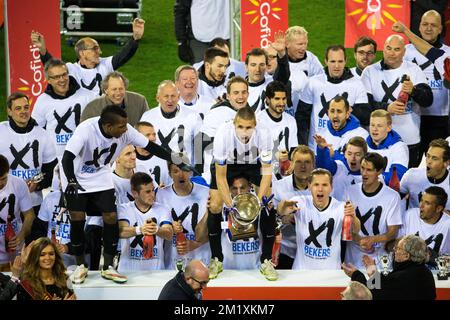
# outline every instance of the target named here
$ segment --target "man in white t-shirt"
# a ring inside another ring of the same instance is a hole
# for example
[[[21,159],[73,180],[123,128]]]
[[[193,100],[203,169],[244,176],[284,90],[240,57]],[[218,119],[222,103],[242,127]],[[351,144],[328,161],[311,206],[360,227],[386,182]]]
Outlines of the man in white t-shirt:
[[[401,137],[404,142],[408,145],[409,151],[409,163],[408,167],[417,167],[420,163],[421,158],[420,149],[420,122],[421,108],[427,108],[433,103],[433,95],[424,73],[416,64],[404,60],[405,48],[405,43],[403,39],[400,35],[391,35],[386,40],[384,44],[383,55],[383,60],[367,67],[362,74],[361,79],[367,91],[372,109],[383,109],[388,111],[392,116],[392,127]],[[402,91],[409,96],[406,103],[399,100],[399,96]]]
[[[62,160],[62,164],[67,181],[62,180],[65,191],[68,209],[70,213],[72,222],[71,231],[71,244],[79,266],[86,265],[84,259],[84,229],[85,212],[88,208],[96,213],[87,211],[88,215],[100,213],[103,217],[104,266],[101,273],[104,278],[119,282],[126,282],[126,278],[113,269],[113,260],[116,253],[119,234],[113,182],[110,165],[116,158],[125,145],[131,144],[136,146],[143,147],[149,152],[167,160],[171,159],[189,168],[177,154],[172,154],[160,146],[150,141],[127,123],[127,113],[117,105],[111,105],[103,109],[101,116],[87,120],[78,126],[67,146]],[[87,273],[83,270],[82,274]]]
[[[40,127],[45,128],[51,137],[56,149],[56,154],[59,160],[61,160],[66,145],[81,120],[81,115],[87,104],[97,96],[87,89],[80,87],[75,78],[69,75],[67,66],[62,60],[52,58],[45,65],[44,71],[48,82],[45,92],[38,97],[32,111],[32,116],[36,121]]]
[[[208,218],[208,230],[212,256],[210,264],[210,277],[215,278],[223,269],[223,256],[220,243],[221,231],[221,213],[224,205],[229,208],[233,207],[229,188],[229,184],[234,176],[245,174],[257,189],[258,198],[268,197],[271,193],[272,167],[272,156],[273,142],[267,128],[257,125],[254,111],[249,107],[244,107],[237,112],[233,122],[224,123],[218,130],[214,139],[213,152],[213,160],[214,166],[211,166],[210,202]],[[265,260],[260,268],[273,270],[269,255]],[[268,238],[267,243],[270,248],[269,241],[275,238]]]
[[[435,259],[439,255],[450,253],[450,216],[444,210],[449,197],[442,187],[435,186],[431,186],[424,190],[420,203],[420,207],[411,209],[406,212],[403,226],[399,232],[399,236],[414,234],[424,239],[429,249],[430,257],[428,265],[436,267]]]
[[[346,195],[345,197],[353,203],[356,209],[356,215],[361,223],[361,231],[355,234],[352,242],[347,244],[345,259],[346,263],[351,263],[359,269],[364,269],[363,256],[367,255],[376,260],[382,255],[387,253],[384,248],[384,244],[396,238],[399,229],[402,224],[402,213],[400,205],[400,197],[398,193],[380,181],[379,176],[383,171],[386,160],[380,155],[373,152],[368,152],[364,157],[361,164],[361,168],[362,182],[351,186],[345,191]]]
[[[311,196],[296,196],[288,200],[283,200],[278,206],[278,211],[281,215],[285,215],[294,212],[296,233],[297,237],[297,250],[292,269],[315,269],[324,270],[341,269],[341,242],[344,217],[349,215],[352,219],[352,232],[359,232],[360,228],[360,223],[355,214],[355,210],[352,204],[339,201],[330,196],[332,191],[332,175],[328,170],[322,169],[316,169],[312,171],[309,182],[309,189],[311,192]]]
[[[165,268],[172,270],[177,268],[184,269],[190,260],[195,259],[200,260],[207,265],[209,263],[210,255],[209,247],[206,243],[208,240],[206,223],[207,221],[207,204],[209,192],[209,188],[191,181],[192,173],[181,169],[170,160],[167,164],[171,178],[173,183],[165,187],[158,190],[156,197],[156,201],[163,204],[169,208],[170,218],[173,228],[173,235],[165,244]],[[184,236],[187,242],[177,243],[177,235],[180,231]]]
[[[136,147],[136,172],[144,172],[150,175],[155,183],[155,186],[159,187],[163,187],[171,184],[172,180],[169,175],[166,161],[146,151],[144,148]],[[156,142],[156,132],[154,126],[149,122],[144,121],[140,121],[135,125],[135,129],[146,137],[149,141]]]
[[[450,163],[450,147],[448,141],[441,139],[434,139],[429,145],[429,147],[426,153],[426,166],[419,168],[411,168],[404,174],[400,182],[400,192],[405,195],[408,194],[408,208],[418,208],[421,200],[423,190],[431,186],[438,186],[444,189],[448,195],[450,192],[450,184],[448,167]],[[444,206],[446,210],[450,210],[450,202]]]
[[[361,77],[363,70],[368,66],[372,64],[376,57],[377,45],[376,41],[371,38],[366,36],[362,36],[355,42],[354,49],[354,55],[356,66],[350,69],[353,75],[357,77]]]
[[[21,179],[9,174],[9,164],[7,158],[0,154],[0,244],[0,271],[10,271],[10,264],[15,255],[19,254],[19,249],[26,237],[30,232],[35,215],[32,207],[30,195],[26,183]],[[5,235],[8,223],[11,223],[15,235],[9,241],[7,245],[5,242]],[[5,251],[7,247],[9,252]]]
[[[53,171],[58,161],[56,156],[54,140],[51,138],[49,133],[39,126],[35,120],[31,117],[31,109],[28,96],[20,92],[16,92],[7,97],[6,108],[8,116],[8,121],[4,121],[0,123],[0,135],[1,139],[0,148],[0,154],[4,155],[8,160],[10,164],[10,173],[15,176],[22,179],[27,183],[31,196],[32,204],[35,212],[39,212],[39,207],[42,202],[43,197],[42,190],[50,186],[53,178]]]
[[[75,50],[78,60],[76,63],[67,63],[69,74],[74,77],[83,88],[90,90],[95,94],[102,95],[101,85],[102,79],[108,74],[118,69],[130,60],[134,55],[138,48],[140,40],[144,33],[144,27],[145,21],[139,18],[135,18],[132,25],[133,36],[119,52],[112,56],[104,58],[100,56],[102,52],[98,43],[95,39],[88,37],[81,38],[75,45]],[[31,43],[38,48],[40,53],[42,62],[45,64],[52,56],[47,50],[43,34],[33,31],[31,33]]]
[[[152,178],[146,173],[138,172],[133,175],[130,180],[132,196],[134,197],[134,201],[123,204],[118,207],[119,233],[121,240],[121,255],[118,268],[119,272],[128,271],[155,270],[160,270],[164,269],[164,240],[171,240],[173,232],[170,216],[170,209],[162,203],[155,202],[155,192]]]
[[[198,93],[198,81],[199,81],[197,69],[192,66],[188,65],[182,65],[177,68],[175,72],[175,83],[180,95],[178,104],[182,107],[185,107],[189,109],[198,113],[203,121],[205,115],[216,102],[215,100],[210,97],[205,96]]]

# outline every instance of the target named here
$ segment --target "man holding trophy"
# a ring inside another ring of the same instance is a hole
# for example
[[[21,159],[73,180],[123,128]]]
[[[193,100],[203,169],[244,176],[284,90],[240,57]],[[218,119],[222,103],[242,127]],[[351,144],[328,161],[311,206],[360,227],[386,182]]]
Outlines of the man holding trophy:
[[[259,213],[260,200],[271,195],[272,163],[272,156],[273,142],[268,129],[256,124],[255,112],[249,107],[244,107],[237,112],[233,122],[228,122],[222,125],[218,130],[215,137],[213,147],[213,164],[211,168],[210,202],[208,220],[208,230],[212,256],[209,267],[211,279],[215,278],[223,269],[223,256],[221,244],[221,233],[222,210],[224,204],[233,213],[228,216],[231,222],[229,229],[232,234],[231,240],[244,239],[256,236],[256,230],[251,222],[256,218],[241,214],[245,212],[252,212],[252,216]],[[273,211],[269,216],[265,210],[261,217],[268,218],[267,220],[273,222],[272,234],[266,234],[263,239],[260,271],[270,280],[276,280],[276,273],[270,260],[273,246],[275,230],[275,212]],[[239,201],[235,201],[231,198],[229,185],[233,178],[244,174],[255,187],[258,198],[256,202],[250,195],[239,195],[243,198]],[[254,206],[257,210],[245,210],[238,208],[242,206]],[[270,222],[260,221],[262,225]]]

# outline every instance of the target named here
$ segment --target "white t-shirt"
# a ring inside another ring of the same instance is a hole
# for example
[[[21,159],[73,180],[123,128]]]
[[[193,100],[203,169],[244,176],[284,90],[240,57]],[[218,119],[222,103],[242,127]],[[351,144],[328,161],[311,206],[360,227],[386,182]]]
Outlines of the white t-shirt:
[[[170,209],[171,217],[171,222],[181,220],[185,235],[187,240],[196,241],[195,229],[197,225],[205,215],[207,208],[207,204],[209,192],[209,188],[195,183],[193,183],[193,188],[190,194],[186,196],[180,196],[175,193],[172,185],[170,185],[158,190],[156,197],[156,201],[165,205]],[[175,269],[177,258],[182,258],[187,261],[193,259],[198,259],[208,266],[211,254],[208,242],[198,248],[182,256],[178,256],[176,248],[176,235],[173,235],[172,241],[166,241],[165,254],[165,265],[166,269],[173,270]]]
[[[345,194],[349,187],[355,184],[362,182],[362,178],[361,174],[352,174],[342,161],[336,161],[337,168],[336,172],[333,177],[333,189],[332,196],[340,201],[346,201]]]
[[[130,179],[123,178],[119,176],[114,172],[113,171],[112,177],[114,185],[115,192],[116,198],[116,203],[117,205],[126,203],[132,201],[134,201],[134,199],[131,192],[131,188]]]
[[[262,111],[267,108],[265,102],[265,90],[268,84],[273,81],[273,77],[269,75],[265,75],[265,77],[264,82],[258,84],[254,83],[249,83],[248,92],[249,90],[248,102],[249,106],[254,110],[256,114],[260,113]]]
[[[426,76],[428,81],[428,85],[431,87],[433,94],[433,103],[430,107],[421,109],[422,115],[443,116],[448,116],[449,110],[449,95],[448,90],[443,85],[443,74],[437,69],[436,65],[418,51],[412,44],[407,44],[404,59],[417,64],[422,69]],[[450,53],[450,47],[443,44],[440,49],[446,52],[448,56]]]
[[[154,182],[155,186],[159,186],[162,182],[166,186],[171,185],[172,181],[168,171],[167,161],[164,160],[153,155],[150,159],[144,160],[136,159],[136,167],[135,172],[144,172],[150,175]]]
[[[290,199],[296,196],[301,196],[312,195],[308,189],[302,190],[296,189],[294,186],[294,175],[292,174],[279,180],[273,181],[273,185],[272,188],[274,196],[273,201],[274,205],[278,206],[279,202]],[[294,259],[296,254],[297,248],[297,243],[295,229],[295,225],[290,224],[286,224],[281,227],[282,239],[280,252]]]
[[[331,197],[328,207],[324,210],[320,211],[314,206],[312,196],[295,196],[290,201],[296,201],[299,209],[295,213],[295,226],[297,237],[297,250],[292,269],[296,270],[300,269],[311,270],[316,269],[323,270],[332,269],[336,270],[341,268],[341,242],[342,226],[344,215],[344,210],[345,202],[341,202]]]
[[[399,232],[399,236],[403,236],[413,234],[417,235],[426,241],[427,246],[439,254],[450,254],[450,217],[445,213],[443,213],[440,219],[434,224],[428,224],[420,218],[420,208],[414,208],[407,211],[405,215],[405,221],[403,226]]]
[[[221,126],[217,132],[213,144],[213,153],[214,161],[220,164],[257,164],[258,160],[263,163],[271,163],[272,159],[273,142],[268,129],[258,124],[255,128],[253,133],[248,143],[244,144],[237,138],[234,125],[233,123],[229,122]]]
[[[196,113],[186,108],[180,107],[175,117],[170,119],[166,118],[162,115],[161,107],[156,107],[142,114],[141,121],[149,122],[154,125],[157,138],[156,142],[165,148],[169,148],[174,151],[179,152],[186,152],[192,163],[194,158],[194,138],[201,125],[201,117]]]
[[[73,63],[66,63],[68,70],[70,75],[74,77],[80,85],[82,87],[93,92],[93,93],[98,95],[102,95],[101,85],[101,81],[110,73],[114,71],[112,63],[112,56],[105,58],[100,58],[99,64],[94,68],[90,69],[80,66],[79,62]]]
[[[316,145],[313,136],[322,129],[327,127],[329,119],[327,114],[329,103],[336,95],[341,95],[346,97],[350,105],[353,106],[356,104],[368,103],[368,97],[361,80],[354,77],[348,79],[336,84],[327,81],[327,75],[323,73],[309,79],[308,85],[303,92],[300,99],[305,103],[313,105],[313,109],[311,115],[311,120],[308,144],[314,151]]]
[[[74,154],[76,157],[74,161],[74,170],[77,181],[86,191],[79,190],[79,193],[89,193],[106,190],[114,188],[112,177],[112,172],[110,164],[114,162],[124,147],[129,144],[140,147],[146,147],[149,142],[147,138],[132,127],[131,125],[127,124],[127,130],[120,138],[106,138],[100,130],[99,123],[100,116],[83,121],[76,129],[74,134],[67,144],[66,150]],[[62,179],[63,191],[67,185],[66,179]]]
[[[230,39],[230,10],[229,1],[225,0],[210,1],[208,0],[192,0],[190,11],[192,31],[195,37],[198,41],[210,43],[215,38],[219,37],[225,39]]]
[[[67,142],[71,138],[76,127],[80,122],[81,113],[82,113],[86,105],[97,96],[90,91],[82,88],[80,88],[72,96],[62,99],[55,99],[48,94],[44,93],[38,97],[35,104],[32,112],[32,116],[36,121],[40,127],[45,128],[49,135],[51,136],[56,148],[56,154],[59,160],[62,158]]]
[[[362,237],[385,234],[388,230],[389,226],[402,226],[402,211],[400,205],[400,198],[397,192],[382,183],[379,192],[374,195],[368,196],[362,191],[362,182],[349,187],[347,190],[347,197],[352,203],[355,208],[356,214],[361,223],[361,230],[358,234]],[[363,255],[366,254],[374,259],[378,262],[378,257],[387,253],[384,249],[384,244],[376,245],[374,253],[369,253],[363,250],[355,242],[347,242],[346,256],[345,261],[353,264],[359,269],[364,269],[364,265],[362,259]]]
[[[379,149],[372,149],[368,143],[368,152],[376,152],[382,156],[387,158],[387,162],[385,172],[388,172],[393,164],[399,164],[408,169],[409,156],[409,152],[408,147],[405,142],[401,141],[397,141],[397,142],[391,145],[387,148]]]
[[[155,244],[153,250],[153,257],[150,259],[144,259],[142,244],[143,235],[141,235],[120,239],[121,255],[119,262],[118,272],[129,271],[156,270],[164,270],[164,239],[158,236],[155,236]],[[124,221],[128,222],[128,225],[134,227],[144,225],[147,220],[152,218],[156,218],[156,224],[160,227],[164,224],[171,224],[170,211],[166,206],[155,202],[147,212],[143,213],[137,208],[134,201],[118,206],[118,217],[119,221]]]
[[[55,234],[57,239],[60,243],[65,244],[70,242],[70,229],[71,223],[69,211],[59,206],[60,203],[61,191],[57,190],[49,193],[44,199],[41,206],[38,216],[40,220],[48,222],[48,232],[47,237],[51,238],[52,232],[52,228],[55,228]]]
[[[8,221],[11,221],[16,236],[20,231],[22,227],[22,220],[20,214],[21,212],[25,212],[33,207],[32,205],[27,185],[23,180],[9,174],[8,176],[8,180],[4,188],[0,190],[0,264],[4,264],[11,261],[11,257],[9,253],[6,253],[5,244],[5,235]],[[21,248],[17,249],[15,254],[19,254]],[[12,216],[9,215],[11,211]]]
[[[402,178],[400,182],[400,192],[405,193],[409,193],[409,208],[418,208],[422,194],[428,187],[433,186],[437,186],[443,188],[448,195],[450,194],[450,184],[449,175],[447,171],[445,179],[441,182],[436,184],[431,182],[428,178],[426,174],[426,168],[409,168],[405,173]],[[446,210],[450,210],[450,198],[446,205]]]
[[[306,58],[298,62],[289,61],[290,75],[289,81],[291,81],[292,89],[292,95],[293,111],[289,110],[291,115],[294,115],[296,111],[301,91],[302,91],[309,78],[324,73],[324,69],[316,55],[311,52],[307,50],[305,54],[306,54]]]
[[[15,176],[24,180],[30,179],[41,172],[42,164],[53,162],[56,158],[55,146],[52,142],[53,140],[44,129],[36,125],[30,132],[22,134],[16,133],[10,126],[8,121],[0,122],[0,135],[2,143],[0,143],[0,153],[7,158],[10,165],[10,173]],[[35,206],[42,204],[42,191],[36,191],[31,194],[32,205]]]
[[[186,108],[197,113],[203,121],[205,115],[211,108],[215,103],[215,100],[209,98],[202,95],[197,95],[197,98],[190,103],[188,105],[180,96],[179,104],[182,108]]]
[[[368,93],[373,95],[375,101],[381,101],[391,103],[396,100],[401,90],[401,79],[404,74],[409,75],[410,79],[414,85],[421,83],[428,83],[425,75],[421,69],[415,64],[407,61],[403,61],[402,65],[395,69],[382,69],[380,61],[365,68],[362,74],[361,79]],[[403,141],[408,145],[416,144],[420,142],[420,121],[421,109],[419,105],[411,99],[408,103],[405,114],[399,115],[392,115],[392,128],[401,136]],[[389,96],[386,91],[393,91]]]

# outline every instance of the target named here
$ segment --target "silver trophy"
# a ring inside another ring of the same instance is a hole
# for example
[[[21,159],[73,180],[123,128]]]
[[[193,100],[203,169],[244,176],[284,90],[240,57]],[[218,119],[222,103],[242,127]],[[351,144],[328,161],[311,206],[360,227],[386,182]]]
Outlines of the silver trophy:
[[[379,260],[381,264],[382,268],[382,274],[386,276],[387,275],[388,275],[390,271],[389,272],[391,261],[390,256],[387,254],[380,256]]]
[[[31,178],[27,180],[27,182],[31,182],[36,184],[42,181],[44,178],[45,173],[40,172],[38,173]]]
[[[447,268],[447,259],[443,256],[441,255],[436,258],[436,263],[439,271],[438,272],[437,276],[438,280],[446,280],[448,279]]]

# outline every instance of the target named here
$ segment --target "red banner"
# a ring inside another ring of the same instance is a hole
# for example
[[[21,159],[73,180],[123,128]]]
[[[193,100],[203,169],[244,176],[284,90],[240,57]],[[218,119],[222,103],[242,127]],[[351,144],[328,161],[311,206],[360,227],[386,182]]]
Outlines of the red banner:
[[[59,13],[60,7],[60,0],[46,0],[44,5],[43,1],[29,0],[6,0],[5,4],[6,8],[5,23],[7,55],[7,76],[9,80],[8,93],[19,91],[27,94],[30,99],[30,105],[32,106],[39,95],[44,92],[46,85],[46,80],[44,74],[44,69],[40,59],[39,49],[31,45],[30,34],[32,30],[38,31],[45,36],[46,45],[48,50],[55,57],[60,57],[60,17]]]
[[[268,46],[271,40],[273,42],[274,33],[280,30],[284,32],[288,27],[288,0],[241,0],[241,59],[244,61],[247,52],[254,48],[264,48]]]
[[[445,37],[444,41],[446,45],[450,45],[450,2],[449,2],[445,12]]]
[[[364,36],[368,36],[374,39],[377,43],[378,48],[382,48],[387,37],[394,33],[391,28],[396,21],[400,21],[409,27],[410,23],[410,0],[346,0],[345,48],[352,48],[359,37]]]

